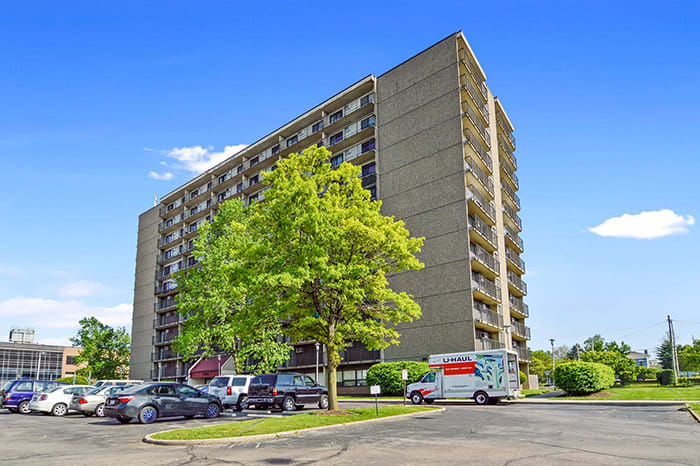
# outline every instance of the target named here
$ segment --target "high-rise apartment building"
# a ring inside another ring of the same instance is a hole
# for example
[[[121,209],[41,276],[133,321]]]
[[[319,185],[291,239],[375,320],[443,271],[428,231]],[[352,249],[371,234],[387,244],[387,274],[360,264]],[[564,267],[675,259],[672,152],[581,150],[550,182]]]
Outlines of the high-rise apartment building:
[[[369,351],[358,343],[346,348],[337,383],[346,392],[363,389],[367,367],[380,360],[425,359],[429,354],[510,347],[518,351],[523,370],[531,358],[526,345],[531,333],[524,320],[528,317],[522,251],[519,189],[513,127],[500,100],[487,88],[485,74],[462,32],[455,33],[380,76],[367,76],[170,193],[139,218],[132,340],[131,378],[186,378],[192,365],[182,361],[169,345],[182,326],[176,311],[178,290],[171,273],[195,265],[192,249],[198,226],[214,217],[219,203],[236,197],[248,203],[265,199],[260,174],[273,168],[281,158],[315,144],[326,146],[333,154],[333,166],[347,161],[361,166],[363,186],[383,202],[382,213],[404,220],[412,236],[426,237],[420,256],[426,268],[389,277],[392,288],[412,293],[423,311],[421,319],[400,326],[401,344],[382,351]],[[316,358],[314,342],[303,342],[295,346],[286,367],[313,373]]]

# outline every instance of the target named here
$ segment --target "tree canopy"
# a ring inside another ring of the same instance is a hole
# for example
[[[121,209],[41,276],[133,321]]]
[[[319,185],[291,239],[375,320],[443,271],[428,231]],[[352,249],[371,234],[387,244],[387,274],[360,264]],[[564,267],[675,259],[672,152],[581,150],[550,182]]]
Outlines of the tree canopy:
[[[72,346],[83,348],[75,358],[78,365],[84,364],[86,365],[77,371],[82,375],[91,374],[93,379],[120,379],[128,375],[128,371],[130,352],[130,337],[126,329],[122,327],[114,328],[101,322],[95,317],[87,317],[80,320],[80,328],[75,337],[70,338]]]

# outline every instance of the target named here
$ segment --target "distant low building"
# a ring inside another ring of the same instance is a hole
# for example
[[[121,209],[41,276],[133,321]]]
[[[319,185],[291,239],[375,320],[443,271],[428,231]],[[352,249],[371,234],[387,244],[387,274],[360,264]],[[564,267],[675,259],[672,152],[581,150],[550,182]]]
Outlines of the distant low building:
[[[628,354],[629,358],[634,360],[636,366],[645,367],[652,367],[652,362],[651,357],[646,349],[641,352],[637,352],[633,351]]]
[[[30,343],[0,342],[0,385],[4,385],[5,382],[19,378],[36,378],[46,380],[55,380],[59,378],[74,375],[78,368],[75,359],[81,348]]]

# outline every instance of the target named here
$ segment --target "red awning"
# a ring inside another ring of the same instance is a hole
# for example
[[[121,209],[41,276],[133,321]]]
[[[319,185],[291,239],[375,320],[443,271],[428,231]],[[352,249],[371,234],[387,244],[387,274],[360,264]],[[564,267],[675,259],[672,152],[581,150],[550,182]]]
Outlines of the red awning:
[[[230,357],[230,355],[222,355],[220,363],[216,356],[201,360],[193,366],[190,372],[190,377],[194,379],[203,379],[212,378],[218,376],[220,372],[220,364],[222,367]]]

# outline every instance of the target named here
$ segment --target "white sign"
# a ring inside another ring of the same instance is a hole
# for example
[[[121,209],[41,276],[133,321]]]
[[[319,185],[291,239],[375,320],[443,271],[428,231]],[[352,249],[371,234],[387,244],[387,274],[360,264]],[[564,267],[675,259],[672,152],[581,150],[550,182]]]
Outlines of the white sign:
[[[370,391],[371,395],[378,395],[381,393],[379,385],[372,385],[374,386],[370,386]]]
[[[402,369],[402,380],[407,380],[408,378],[408,373],[407,369]]]

